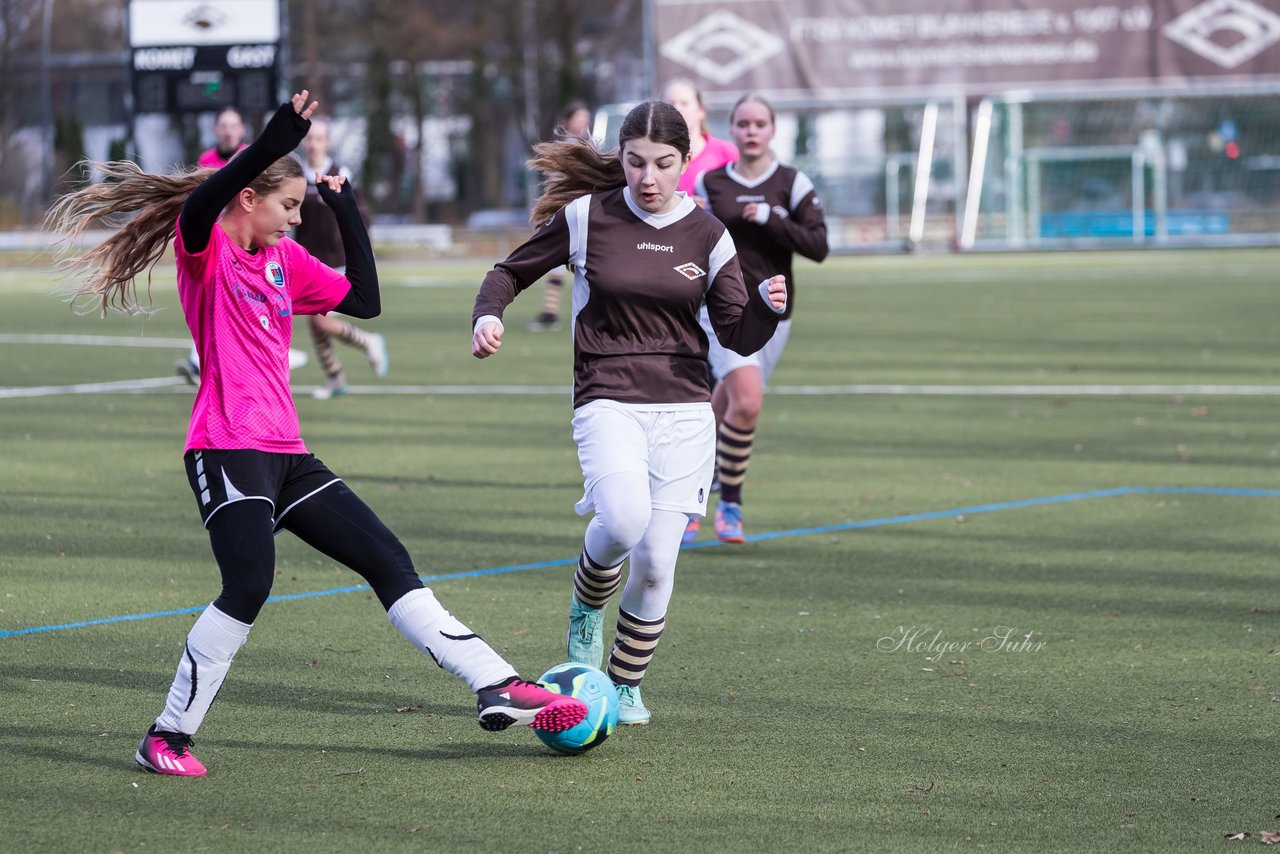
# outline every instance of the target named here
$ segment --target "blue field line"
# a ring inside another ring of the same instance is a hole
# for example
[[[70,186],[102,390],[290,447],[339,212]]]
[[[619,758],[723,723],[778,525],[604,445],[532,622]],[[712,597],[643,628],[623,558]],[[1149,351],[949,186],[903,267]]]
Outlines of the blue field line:
[[[751,542],[877,527],[966,515],[973,515],[1038,506],[1045,506],[1134,494],[1234,496],[1239,497],[1280,497],[1280,489],[1216,487],[1165,487],[1124,486],[1108,489],[970,506],[920,513],[751,535],[745,541]],[[92,620],[0,631],[0,638],[42,633],[202,612],[207,604],[188,608],[103,618]],[[563,559],[426,576],[420,579],[425,583],[447,580],[507,574],[576,564],[578,558]],[[269,597],[268,604],[316,598],[367,590],[370,586],[362,584],[340,588]],[[683,551],[727,545],[716,540],[708,540],[685,546]]]

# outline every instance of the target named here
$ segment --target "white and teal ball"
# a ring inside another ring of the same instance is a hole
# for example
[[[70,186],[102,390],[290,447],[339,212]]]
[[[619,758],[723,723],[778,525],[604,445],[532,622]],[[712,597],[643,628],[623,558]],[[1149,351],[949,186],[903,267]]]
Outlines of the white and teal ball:
[[[565,754],[578,754],[599,746],[613,733],[618,723],[619,701],[617,689],[605,674],[598,669],[582,663],[570,662],[552,667],[537,680],[539,685],[547,690],[582,700],[588,707],[588,714],[579,724],[566,730],[554,733],[535,730],[538,737],[552,749]]]

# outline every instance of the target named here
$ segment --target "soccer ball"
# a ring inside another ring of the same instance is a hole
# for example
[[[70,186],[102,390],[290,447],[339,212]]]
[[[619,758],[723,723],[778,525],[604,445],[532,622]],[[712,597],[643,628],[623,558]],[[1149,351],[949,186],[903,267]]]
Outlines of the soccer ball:
[[[567,754],[583,753],[603,743],[616,730],[619,714],[619,698],[616,688],[603,672],[586,664],[571,662],[552,667],[537,680],[539,685],[547,690],[582,700],[588,707],[588,714],[578,725],[563,731],[554,733],[535,730],[536,734],[546,745],[559,752]]]

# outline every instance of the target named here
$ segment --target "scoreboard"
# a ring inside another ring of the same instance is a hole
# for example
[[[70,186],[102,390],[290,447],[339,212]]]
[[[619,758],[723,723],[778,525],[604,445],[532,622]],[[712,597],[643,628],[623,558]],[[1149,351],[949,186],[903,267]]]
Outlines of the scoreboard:
[[[132,93],[135,113],[185,113],[213,111],[230,104],[248,112],[266,112],[276,105],[279,79],[280,0],[129,0]]]

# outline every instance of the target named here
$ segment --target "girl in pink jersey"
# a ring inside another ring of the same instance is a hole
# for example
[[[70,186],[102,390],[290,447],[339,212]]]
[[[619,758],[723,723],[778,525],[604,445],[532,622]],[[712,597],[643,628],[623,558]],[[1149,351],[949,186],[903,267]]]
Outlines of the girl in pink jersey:
[[[667,83],[663,90],[662,100],[676,107],[685,119],[690,137],[690,162],[680,178],[678,188],[692,197],[697,204],[705,207],[705,201],[695,193],[695,180],[700,173],[722,166],[738,159],[738,149],[730,142],[711,136],[706,119],[707,114],[700,91],[692,81],[684,78],[676,78]]]
[[[769,340],[786,305],[786,280],[775,275],[748,288],[743,282],[733,242],[724,226],[676,187],[690,160],[686,120],[672,105],[652,100],[634,108],[621,124],[618,153],[603,154],[588,139],[541,143],[531,164],[545,174],[546,188],[533,213],[540,230],[485,277],[473,309],[472,355],[484,359],[499,351],[503,336],[502,313],[518,294],[554,268],[569,263],[573,274],[574,394],[573,431],[583,475],[584,495],[575,507],[580,516],[595,511],[587,527],[574,580],[567,639],[568,658],[598,667],[604,663],[603,612],[614,592],[623,587],[607,675],[620,690],[620,724],[647,724],[651,718],[639,690],[663,631],[682,535],[689,515],[704,513],[714,461],[715,431],[707,366],[707,338],[698,323],[699,308],[705,303],[716,339],[733,351],[749,354]],[[629,558],[629,568],[624,587],[621,564]]]
[[[300,162],[290,153],[306,135],[316,105],[305,90],[280,107],[257,140],[219,171],[197,170],[170,176],[147,175],[130,163],[99,164],[98,169],[114,181],[92,186],[62,199],[50,213],[50,222],[73,238],[100,217],[136,211],[135,218],[81,260],[89,277],[77,295],[99,300],[103,310],[140,311],[133,282],[174,240],[180,300],[204,367],[185,444],[185,467],[221,573],[222,591],[191,628],[164,708],[141,742],[134,760],[147,771],[178,776],[203,776],[207,769],[191,752],[192,740],[270,592],[274,574],[274,534],[284,529],[365,577],[396,629],[476,692],[481,727],[497,731],[519,723],[554,732],[576,725],[586,715],[586,705],[521,680],[510,664],[446,610],[422,583],[405,548],[365,503],[304,446],[289,386],[288,352],[294,315],[339,311],[362,319],[378,316],[380,300],[374,256],[351,190],[340,176],[318,176],[320,194],[338,219],[347,260],[346,275],[324,265],[286,235],[298,222],[307,183]]]

